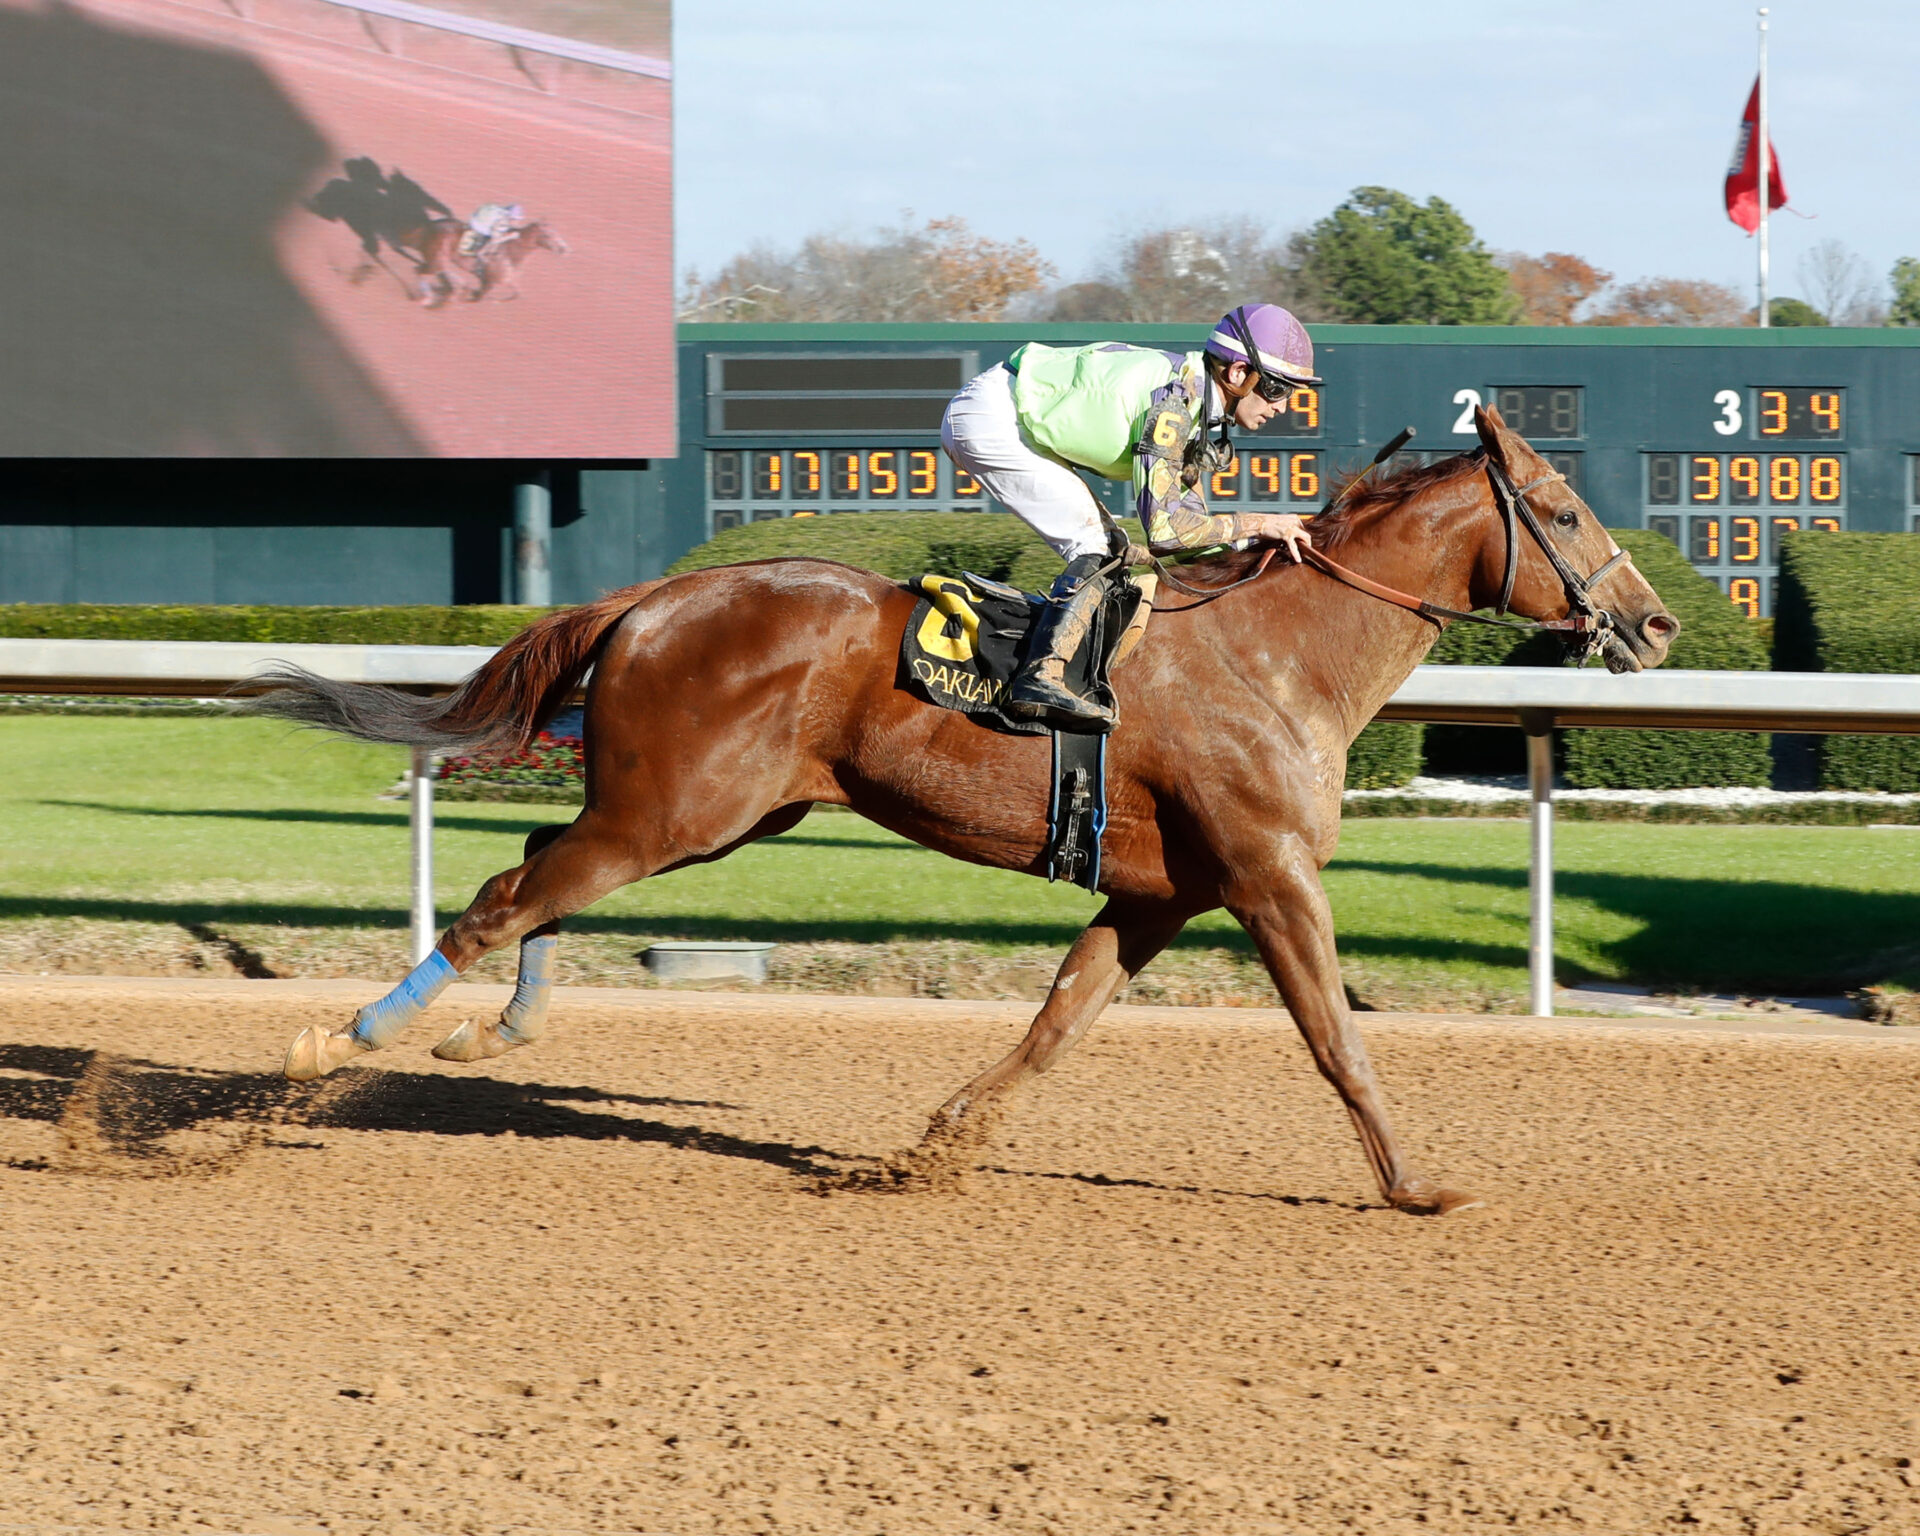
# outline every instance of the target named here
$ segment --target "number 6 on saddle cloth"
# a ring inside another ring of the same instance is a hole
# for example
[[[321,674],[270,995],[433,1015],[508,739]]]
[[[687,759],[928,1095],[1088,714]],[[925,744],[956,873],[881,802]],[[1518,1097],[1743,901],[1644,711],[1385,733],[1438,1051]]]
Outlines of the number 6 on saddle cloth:
[[[1009,715],[1003,707],[1007,689],[1024,656],[1028,637],[1045,599],[965,571],[960,579],[930,573],[911,586],[921,596],[902,637],[899,684],[935,706],[963,712],[985,727],[1008,734],[1053,736],[1047,865],[1049,880],[1067,880],[1096,891],[1100,872],[1100,836],[1106,823],[1105,734],[1056,731],[1044,722]],[[1083,645],[1066,663],[1067,686],[1112,709],[1116,706],[1108,675],[1136,646],[1150,618],[1157,576],[1147,575],[1114,581]]]

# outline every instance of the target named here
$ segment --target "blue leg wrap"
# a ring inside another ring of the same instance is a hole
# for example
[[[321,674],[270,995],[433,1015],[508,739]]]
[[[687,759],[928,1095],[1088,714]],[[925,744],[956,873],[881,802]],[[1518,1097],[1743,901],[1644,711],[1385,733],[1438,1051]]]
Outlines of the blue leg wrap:
[[[368,1049],[384,1048],[455,980],[458,973],[436,949],[390,993],[359,1011],[350,1034]]]
[[[513,1044],[531,1043],[543,1033],[554,977],[558,940],[556,935],[532,936],[522,941],[516,990],[497,1026],[500,1037]]]

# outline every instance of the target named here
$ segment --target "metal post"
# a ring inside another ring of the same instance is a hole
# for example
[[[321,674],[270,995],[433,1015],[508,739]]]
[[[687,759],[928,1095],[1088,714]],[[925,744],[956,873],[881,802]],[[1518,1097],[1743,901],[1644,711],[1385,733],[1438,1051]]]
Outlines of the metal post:
[[[1530,923],[1529,958],[1530,988],[1530,1012],[1537,1017],[1553,1016],[1553,882],[1552,717],[1544,711],[1522,711],[1527,737],[1529,784],[1531,802]]]
[[[514,490],[514,601],[521,605],[550,606],[552,602],[551,569],[551,492],[547,471],[535,471],[525,474],[516,484]]]
[[[1757,165],[1758,169],[1758,256],[1759,326],[1770,327],[1769,264],[1770,159],[1767,56],[1768,7],[1758,9],[1759,55],[1757,129],[1759,142]]]
[[[409,797],[412,867],[411,915],[412,960],[415,966],[425,960],[434,947],[437,937],[434,900],[433,863],[433,754],[429,748],[415,746],[411,751]]]

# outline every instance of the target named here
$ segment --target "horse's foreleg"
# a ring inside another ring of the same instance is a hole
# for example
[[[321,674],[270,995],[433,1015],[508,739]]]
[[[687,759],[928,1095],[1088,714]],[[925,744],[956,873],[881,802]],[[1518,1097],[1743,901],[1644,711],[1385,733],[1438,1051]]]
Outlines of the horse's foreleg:
[[[538,1000],[543,1015],[546,991],[551,985],[551,942],[559,920],[657,868],[666,858],[647,859],[633,844],[583,817],[547,838],[538,833],[528,839],[529,855],[521,865],[488,880],[467,910],[442,937],[433,952],[390,994],[360,1011],[347,1031],[333,1032],[316,1025],[302,1032],[291,1045],[282,1071],[292,1081],[306,1081],[327,1074],[362,1053],[386,1047],[455,979],[489,950],[514,939],[533,938],[532,956],[523,951],[522,981],[528,1004]],[[526,1025],[539,1026],[528,1008],[512,1021],[522,1037],[459,1059],[481,1059],[527,1041]],[[534,977],[526,975],[529,957],[534,960]]]
[[[1182,929],[1187,915],[1157,903],[1141,903],[1112,898],[1075,942],[1060,967],[1048,997],[1019,1046],[949,1099],[933,1116],[923,1146],[975,1145],[983,1140],[1006,1097],[1030,1077],[1046,1070],[1082,1036],[1123,985],[1142,970]]]
[[[1385,1198],[1398,1209],[1419,1214],[1440,1214],[1480,1203],[1474,1196],[1442,1187],[1412,1170],[1400,1152],[1364,1042],[1351,1017],[1340,976],[1331,911],[1313,861],[1297,844],[1239,890],[1229,892],[1228,906],[1253,939],[1321,1073],[1335,1086],[1348,1110]]]

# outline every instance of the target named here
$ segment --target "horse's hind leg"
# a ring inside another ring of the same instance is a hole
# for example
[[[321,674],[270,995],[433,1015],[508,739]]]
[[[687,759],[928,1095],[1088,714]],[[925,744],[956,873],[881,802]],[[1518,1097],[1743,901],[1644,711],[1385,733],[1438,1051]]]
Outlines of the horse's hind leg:
[[[554,980],[560,920],[554,919],[533,929],[521,939],[516,990],[497,1021],[485,1025],[478,1018],[466,1020],[433,1048],[433,1055],[446,1061],[469,1062],[490,1059],[516,1047],[533,1043],[543,1032]],[[538,828],[527,837],[523,855],[529,860],[567,830],[561,825]]]
[[[1083,1034],[1125,983],[1140,972],[1182,930],[1187,914],[1160,904],[1112,898],[1075,942],[1060,967],[1046,1001],[1020,1045],[950,1098],[934,1115],[921,1145],[924,1154],[941,1154],[983,1142],[1007,1096],[1029,1078],[1048,1069]]]
[[[491,949],[579,911],[619,887],[654,871],[664,859],[647,862],[631,843],[585,816],[547,838],[537,833],[528,840],[529,855],[519,866],[488,879],[467,910],[443,935],[433,951],[388,995],[360,1010],[349,1029],[337,1033],[316,1025],[302,1032],[291,1045],[282,1071],[291,1080],[304,1081],[325,1075],[361,1053],[385,1048],[446,989],[451,982]]]
[[[560,921],[627,884],[665,870],[719,858],[746,843],[791,828],[811,807],[803,802],[756,813],[744,812],[730,824],[737,832],[715,831],[710,851],[687,854],[685,844],[655,826],[635,831],[627,818],[586,813],[542,845],[519,866],[488,879],[465,913],[447,930],[432,953],[391,994],[361,1010],[348,1030],[336,1033],[314,1025],[296,1037],[282,1070],[289,1079],[301,1082],[327,1074],[363,1052],[385,1048],[454,980],[489,950],[516,939],[549,937]],[[550,979],[535,989],[543,996]]]

